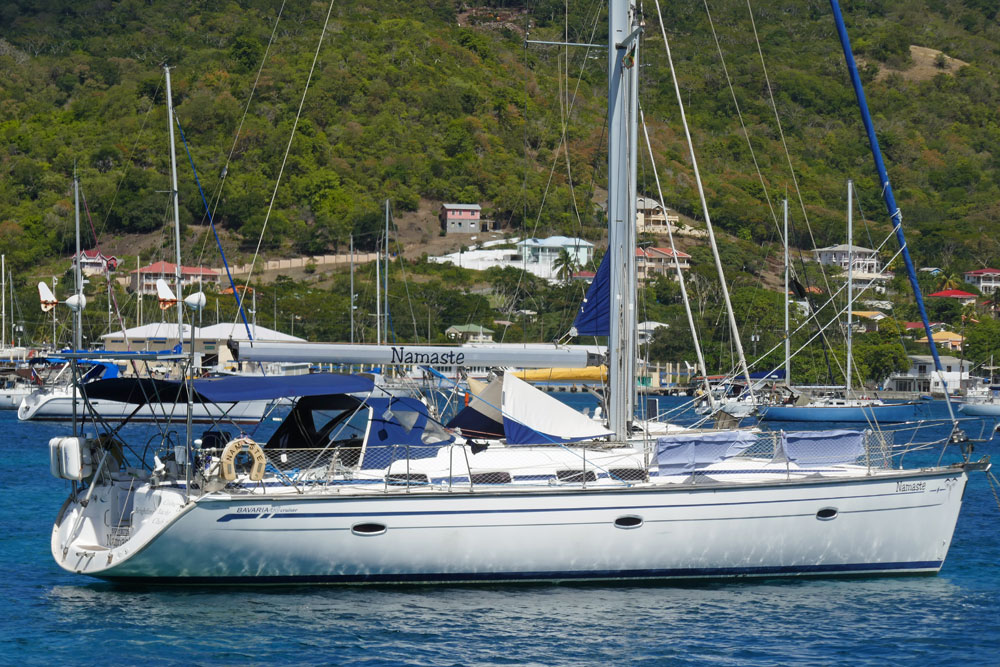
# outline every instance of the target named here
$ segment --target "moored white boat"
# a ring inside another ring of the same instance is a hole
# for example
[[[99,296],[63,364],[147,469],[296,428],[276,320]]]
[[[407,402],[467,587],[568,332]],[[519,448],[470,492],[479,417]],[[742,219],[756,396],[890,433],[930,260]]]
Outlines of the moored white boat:
[[[877,432],[689,432],[631,439],[634,416],[634,267],[620,262],[634,262],[635,126],[639,15],[628,0],[612,0],[609,16],[609,218],[613,223],[609,253],[614,256],[609,364],[608,428],[592,420],[571,424],[528,396],[515,407],[501,400],[505,441],[488,445],[447,431],[433,422],[420,400],[373,395],[372,380],[355,376],[312,375],[295,378],[236,378],[186,382],[186,405],[297,397],[296,405],[265,443],[214,426],[198,438],[189,426],[183,440],[170,431],[146,450],[122,443],[123,431],[50,440],[51,472],[74,483],[52,529],[51,548],[56,562],[66,570],[117,581],[159,581],[171,583],[437,582],[734,577],[938,572],[948,552],[970,470],[989,468],[986,461],[898,470],[891,435]],[[263,360],[261,349],[248,342],[236,348],[241,360]],[[96,399],[108,384],[95,383],[82,388]],[[144,389],[125,398],[141,405],[151,392]],[[293,361],[298,349],[290,345],[280,358]]]
[[[91,414],[106,421],[119,422],[128,419],[135,422],[184,421],[187,417],[187,407],[186,403],[165,402],[136,405],[126,402],[100,398],[90,399],[90,406],[77,394],[75,413],[79,418]],[[71,421],[74,417],[74,404],[72,386],[57,386],[38,389],[24,396],[17,408],[18,419],[22,421]],[[270,405],[269,401],[243,401],[235,403],[197,403],[192,406],[192,420],[197,423],[210,423],[222,420],[244,423],[256,423],[262,419]]]

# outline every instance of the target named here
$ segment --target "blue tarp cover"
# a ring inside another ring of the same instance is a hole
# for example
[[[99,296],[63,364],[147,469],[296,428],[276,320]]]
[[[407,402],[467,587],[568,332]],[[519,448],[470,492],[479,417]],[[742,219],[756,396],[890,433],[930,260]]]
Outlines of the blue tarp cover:
[[[374,387],[371,379],[353,375],[323,373],[310,375],[255,377],[234,376],[193,380],[194,402],[228,403],[249,400],[269,400],[279,398],[369,392]],[[136,404],[186,402],[187,394],[183,382],[143,378],[116,378],[88,383],[84,388],[88,397],[92,399],[104,399]]]
[[[371,421],[363,460],[361,464],[361,469],[370,469],[387,467],[397,460],[430,458],[435,456],[441,446],[453,441],[453,436],[446,440],[426,443],[425,433],[430,427],[426,406],[417,399],[406,397],[380,398],[368,398],[365,403],[371,407]]]
[[[863,431],[839,430],[782,432],[781,437],[782,450],[786,459],[799,465],[830,465],[854,462],[865,453]]]
[[[682,474],[693,471],[698,467],[708,465],[739,454],[755,442],[755,435],[747,431],[727,431],[715,433],[681,434],[657,438],[657,461],[660,474]]]

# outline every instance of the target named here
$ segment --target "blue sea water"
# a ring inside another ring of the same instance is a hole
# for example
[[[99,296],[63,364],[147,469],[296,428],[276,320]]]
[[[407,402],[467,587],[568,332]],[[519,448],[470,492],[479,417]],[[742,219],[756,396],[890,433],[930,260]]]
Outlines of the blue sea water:
[[[122,588],[63,572],[48,553],[51,524],[67,492],[66,484],[48,475],[47,439],[69,431],[67,425],[19,423],[11,411],[0,412],[0,566],[4,574],[0,605],[0,664],[151,664],[572,665],[584,664],[771,665],[793,664],[911,665],[959,663],[971,665],[1000,665],[1000,512],[983,474],[973,474],[948,560],[936,577],[779,580],[677,584],[229,588]],[[979,445],[976,454],[995,454],[997,440]],[[582,404],[587,398],[566,395],[567,402]]]

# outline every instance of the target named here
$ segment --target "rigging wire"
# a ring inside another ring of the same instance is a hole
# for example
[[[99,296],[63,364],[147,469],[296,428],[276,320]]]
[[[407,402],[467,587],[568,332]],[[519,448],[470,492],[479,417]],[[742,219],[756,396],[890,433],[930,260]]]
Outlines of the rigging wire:
[[[654,0],[657,11],[661,33],[667,58],[669,64],[681,120],[689,149],[689,153],[705,220],[711,246],[723,293],[726,310],[734,343],[738,352],[740,364],[747,381],[747,388],[752,400],[753,394],[752,383],[739,334],[728,291],[715,238],[692,139],[688,125],[677,75],[672,58],[660,7],[659,0]]]
[[[274,206],[281,181],[304,105],[327,30],[335,1],[331,0],[327,12],[324,24],[318,41],[302,95],[285,150],[265,217],[251,263],[246,283],[240,297],[241,303],[252,279],[264,237]]]
[[[197,187],[206,211],[212,231],[214,235],[234,297],[236,298],[238,311],[242,318],[249,341],[254,339],[243,307],[243,300],[246,290],[243,295],[237,296],[237,290],[227,258],[218,235],[214,219],[205,196],[192,155],[179,119],[175,113],[174,119],[176,123],[192,169]]]

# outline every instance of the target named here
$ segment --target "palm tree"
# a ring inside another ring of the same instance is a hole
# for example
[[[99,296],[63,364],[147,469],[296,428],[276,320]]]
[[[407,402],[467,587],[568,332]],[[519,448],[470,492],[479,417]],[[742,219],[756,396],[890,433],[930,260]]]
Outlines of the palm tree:
[[[575,259],[566,248],[562,248],[559,253],[553,264],[557,276],[564,281],[568,282],[577,268]]]
[[[957,274],[953,271],[943,271],[938,277],[938,290],[947,290],[956,289],[962,285],[963,281],[962,277]]]

